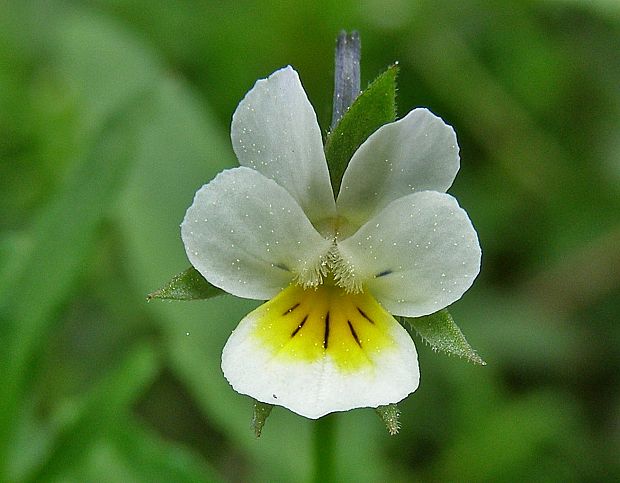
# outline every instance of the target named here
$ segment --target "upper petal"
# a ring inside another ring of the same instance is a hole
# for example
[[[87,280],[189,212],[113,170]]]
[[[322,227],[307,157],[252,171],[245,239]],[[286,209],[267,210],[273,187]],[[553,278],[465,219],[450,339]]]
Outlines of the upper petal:
[[[297,73],[290,66],[277,71],[266,79],[259,80],[240,103],[233,116],[231,130],[233,148],[241,165],[255,169],[287,189],[302,208],[312,222],[319,226],[322,218],[331,217],[335,214],[335,204],[323,148],[321,132],[313,109],[302,86]]]
[[[452,196],[442,193],[427,191],[408,195],[392,202],[363,226],[351,237],[339,243],[338,248],[344,264],[351,267],[352,275],[364,281],[366,287],[392,314],[415,317],[433,313],[458,300],[472,284],[480,269],[481,250],[476,232],[467,214]]]
[[[428,190],[444,192],[450,187],[459,168],[459,151],[455,133],[452,127],[426,109],[420,108],[412,111],[401,120],[382,126],[365,141],[354,154],[344,175],[337,203],[339,215],[347,219],[349,223],[349,234],[393,200],[413,192]]]
[[[213,180],[198,191],[186,214],[181,227],[182,237],[188,257],[193,266],[211,283],[236,296],[255,299],[269,299],[285,287],[296,277],[306,278],[315,275],[323,258],[333,243],[322,237],[314,228],[300,207],[287,191],[272,180],[249,168],[241,167],[222,172]]]

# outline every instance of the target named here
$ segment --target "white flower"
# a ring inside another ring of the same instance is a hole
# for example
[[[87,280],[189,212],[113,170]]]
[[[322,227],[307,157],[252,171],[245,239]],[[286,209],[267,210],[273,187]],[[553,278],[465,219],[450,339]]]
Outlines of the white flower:
[[[317,119],[294,69],[287,67],[258,82],[240,103],[232,119],[231,139],[241,167],[222,172],[197,192],[182,224],[182,236],[190,262],[211,283],[236,296],[269,301],[245,317],[231,335],[222,353],[222,372],[236,391],[267,403],[284,406],[301,415],[314,419],[331,412],[397,403],[419,387],[417,352],[409,335],[390,314],[415,317],[433,313],[458,300],[471,285],[479,271],[481,253],[477,235],[467,215],[454,198],[446,193],[460,167],[455,131],[426,109],[415,109],[401,120],[381,127],[364,142],[351,159],[336,200],[333,195]]]

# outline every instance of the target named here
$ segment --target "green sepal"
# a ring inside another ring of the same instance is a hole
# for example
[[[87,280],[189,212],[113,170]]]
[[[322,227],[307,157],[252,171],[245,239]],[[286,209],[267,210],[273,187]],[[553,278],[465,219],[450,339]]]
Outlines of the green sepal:
[[[399,66],[393,65],[376,78],[356,99],[351,106],[345,113],[332,132],[328,134],[325,146],[325,152],[331,179],[334,195],[338,195],[343,175],[353,154],[366,139],[381,126],[396,119],[396,78]]]
[[[440,351],[450,355],[455,355],[475,364],[486,365],[486,363],[476,352],[470,345],[450,314],[447,309],[444,309],[426,316],[414,318],[406,317],[400,317],[402,325],[411,333],[411,329],[414,329],[417,334],[436,351]]]
[[[251,426],[256,437],[258,438],[261,436],[264,425],[266,420],[270,414],[273,408],[273,405],[254,400],[253,411],[253,415],[252,419]]]
[[[385,425],[390,435],[397,435],[401,427],[399,418],[400,416],[400,411],[396,405],[397,404],[388,404],[390,405],[380,406],[375,409],[377,415],[381,418]]]
[[[190,268],[173,277],[171,281],[163,287],[147,295],[147,300],[157,299],[172,300],[198,300],[207,299],[227,293],[211,284],[194,268]]]

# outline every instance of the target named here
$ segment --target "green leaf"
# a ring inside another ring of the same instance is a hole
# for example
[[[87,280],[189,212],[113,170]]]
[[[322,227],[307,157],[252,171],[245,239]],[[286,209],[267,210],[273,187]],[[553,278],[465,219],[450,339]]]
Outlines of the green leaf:
[[[127,471],[124,481],[147,481],[158,482],[172,481],[182,483],[213,482],[224,481],[207,461],[189,448],[185,447],[179,443],[167,440],[148,427],[141,424],[132,418],[127,418],[123,425],[116,426],[112,435],[113,443],[123,457],[124,466]]]
[[[210,284],[194,267],[191,267],[172,278],[170,282],[162,288],[147,295],[147,300],[157,299],[174,300],[198,300],[210,298],[227,293],[221,289]]]
[[[466,359],[470,362],[482,365],[487,365],[484,361],[469,344],[461,331],[446,308],[441,310],[426,316],[414,318],[405,317],[401,317],[401,321],[406,329],[413,328],[422,338],[426,342],[436,351],[440,351],[450,355],[455,355]]]
[[[143,116],[147,98],[145,93],[108,119],[91,147],[76,161],[76,165],[64,183],[41,210],[33,222],[28,234],[29,246],[27,255],[15,265],[16,273],[3,273],[11,279],[8,284],[0,281],[0,286],[7,287],[0,295],[0,328],[2,332],[3,352],[0,356],[0,382],[3,392],[0,402],[0,481],[4,470],[5,454],[10,450],[10,442],[16,427],[16,415],[20,409],[20,400],[30,379],[28,371],[46,339],[46,335],[55,322],[54,312],[69,295],[71,286],[84,270],[84,262],[97,238],[97,230],[106,214],[104,207],[112,204],[132,162],[135,127]]]
[[[56,437],[51,449],[39,466],[24,481],[30,482],[49,481],[57,481],[61,475],[72,467],[81,464],[88,454],[91,445],[104,436],[116,426],[124,424],[125,418],[135,400],[153,381],[159,370],[159,363],[155,349],[146,343],[136,346],[118,365],[103,376],[83,398],[78,407],[74,420],[60,431]]]
[[[399,68],[394,64],[373,81],[366,90],[360,94],[333,130],[328,136],[325,147],[325,153],[330,173],[331,181],[335,196],[337,196],[340,188],[342,177],[353,154],[368,137],[381,126],[396,119],[396,78]]]

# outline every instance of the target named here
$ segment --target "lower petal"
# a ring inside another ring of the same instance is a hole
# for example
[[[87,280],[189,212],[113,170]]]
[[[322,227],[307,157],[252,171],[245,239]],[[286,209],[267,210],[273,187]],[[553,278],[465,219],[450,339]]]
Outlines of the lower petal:
[[[336,286],[326,284],[314,289],[291,285],[270,301],[258,308],[243,319],[227,341],[222,357],[222,367],[225,376],[236,391],[267,403],[283,406],[303,416],[315,419],[332,412],[362,407],[373,407],[398,402],[417,389],[419,382],[419,371],[415,347],[409,335],[383,307],[368,293],[348,293]]]

